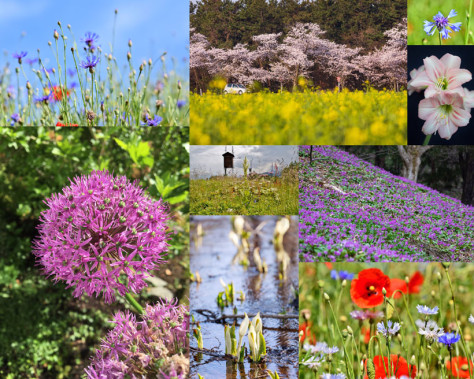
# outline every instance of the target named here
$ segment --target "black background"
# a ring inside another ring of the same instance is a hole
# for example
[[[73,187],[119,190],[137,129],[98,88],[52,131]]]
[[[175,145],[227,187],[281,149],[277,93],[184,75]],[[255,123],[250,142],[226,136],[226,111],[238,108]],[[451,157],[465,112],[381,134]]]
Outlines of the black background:
[[[474,74],[474,46],[408,46],[408,80],[410,80],[409,73],[414,69],[423,65],[423,59],[433,55],[440,59],[444,54],[448,53],[461,57],[461,69],[466,69]],[[425,121],[418,118],[418,106],[420,101],[424,99],[424,91],[419,93],[415,92],[410,96],[408,96],[408,129],[407,136],[409,145],[421,145],[426,137],[421,130]],[[429,144],[432,145],[469,145],[474,144],[474,116],[472,116],[468,125],[463,127],[458,128],[457,132],[448,140],[440,138],[439,134],[432,135]],[[462,85],[469,90],[474,90],[474,79]]]

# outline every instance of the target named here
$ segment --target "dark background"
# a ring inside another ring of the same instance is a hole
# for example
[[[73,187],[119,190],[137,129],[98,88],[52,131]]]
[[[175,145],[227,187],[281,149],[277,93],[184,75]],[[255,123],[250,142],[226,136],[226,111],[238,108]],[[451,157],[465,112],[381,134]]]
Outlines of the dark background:
[[[408,77],[410,71],[423,65],[423,59],[432,55],[440,58],[447,53],[461,57],[461,68],[466,69],[474,73],[474,51],[472,46],[408,46]],[[407,136],[409,145],[421,145],[426,137],[422,130],[423,125],[425,121],[418,118],[418,106],[420,101],[424,99],[424,92],[414,93],[408,97],[408,131]],[[432,136],[429,143],[431,145],[467,145],[474,144],[474,118],[471,117],[470,122],[467,126],[458,128],[458,131],[448,140],[440,138],[438,134]],[[474,81],[472,80],[462,86],[468,89],[474,91]]]

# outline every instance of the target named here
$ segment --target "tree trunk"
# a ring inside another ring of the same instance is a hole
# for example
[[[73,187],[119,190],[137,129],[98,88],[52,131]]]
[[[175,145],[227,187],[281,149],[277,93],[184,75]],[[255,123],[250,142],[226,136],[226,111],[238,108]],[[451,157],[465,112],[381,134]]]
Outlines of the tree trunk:
[[[474,146],[467,146],[463,148],[460,148],[459,155],[459,159],[462,176],[463,180],[463,184],[461,200],[464,204],[470,205],[474,205]]]
[[[376,146],[375,149],[375,154],[374,161],[375,165],[381,168],[386,169],[385,160],[386,156],[387,155],[383,153],[383,150],[386,148],[382,146]]]
[[[415,182],[417,182],[418,175],[421,162],[421,156],[428,150],[433,146],[402,146],[398,145],[398,150],[403,162],[402,175],[404,177]]]

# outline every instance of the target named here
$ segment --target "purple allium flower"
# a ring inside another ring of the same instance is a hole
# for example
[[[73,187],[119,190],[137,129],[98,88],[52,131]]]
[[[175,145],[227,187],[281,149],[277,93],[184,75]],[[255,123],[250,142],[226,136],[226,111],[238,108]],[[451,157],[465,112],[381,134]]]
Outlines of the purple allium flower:
[[[147,126],[158,126],[161,122],[163,119],[163,118],[157,115],[155,115],[154,119],[151,119],[148,114],[146,117],[147,117],[146,123],[142,123],[142,125]]]
[[[137,293],[147,285],[144,280],[149,276],[149,271],[157,269],[168,246],[167,228],[166,223],[169,217],[166,213],[162,201],[155,201],[148,197],[136,182],[131,183],[125,176],[114,177],[107,171],[93,171],[90,175],[77,177],[61,193],[52,195],[46,202],[48,209],[42,212],[40,219],[39,234],[33,244],[33,251],[47,276],[54,276],[54,281],[65,281],[68,287],[75,287],[73,295],[78,298],[85,292],[90,296],[102,293],[107,304],[115,300],[115,289],[123,296],[129,291]]]
[[[460,335],[457,335],[453,333],[447,333],[442,335],[441,335],[438,340],[438,342],[445,344],[450,351],[452,349],[452,345],[460,340]]]
[[[437,29],[441,35],[444,40],[450,38],[449,33],[459,31],[461,27],[462,22],[453,23],[449,23],[448,19],[457,15],[456,10],[452,9],[446,18],[440,11],[433,18],[434,22],[424,21],[424,31],[429,35],[433,35]]]
[[[22,59],[27,55],[27,52],[23,51],[19,52],[21,53],[13,53],[13,57],[18,60],[19,65],[20,64],[22,63]]]
[[[180,109],[186,104],[186,100],[179,100],[178,99],[177,104],[178,109]]]
[[[91,51],[95,50],[96,46],[95,43],[98,41],[99,37],[96,33],[88,32],[87,31],[84,38],[81,38],[81,42],[85,43],[90,51]]]
[[[96,352],[96,356],[92,358],[91,365],[85,370],[89,378],[102,378],[123,377],[128,375],[132,377],[186,378],[189,371],[189,360],[183,355],[188,349],[188,338],[189,312],[187,307],[183,305],[177,305],[177,301],[166,302],[164,301],[153,306],[147,305],[141,322],[130,312],[117,312],[114,317],[115,326],[102,341],[100,347]]]
[[[89,69],[90,72],[93,73],[93,70],[98,63],[99,61],[99,57],[97,57],[94,55],[90,56],[87,56],[85,61],[82,61],[79,66],[85,69]]]

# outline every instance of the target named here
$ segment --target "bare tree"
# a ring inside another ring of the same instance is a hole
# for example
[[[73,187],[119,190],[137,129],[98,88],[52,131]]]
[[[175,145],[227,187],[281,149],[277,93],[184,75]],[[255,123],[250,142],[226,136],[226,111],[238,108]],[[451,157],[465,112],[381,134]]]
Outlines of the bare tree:
[[[463,147],[459,147],[459,160],[463,181],[463,188],[461,200],[464,204],[470,205],[474,205],[474,146],[465,146]]]
[[[421,164],[421,156],[433,146],[420,146],[416,145],[404,146],[398,145],[398,151],[403,161],[402,176],[417,183],[420,164]]]

